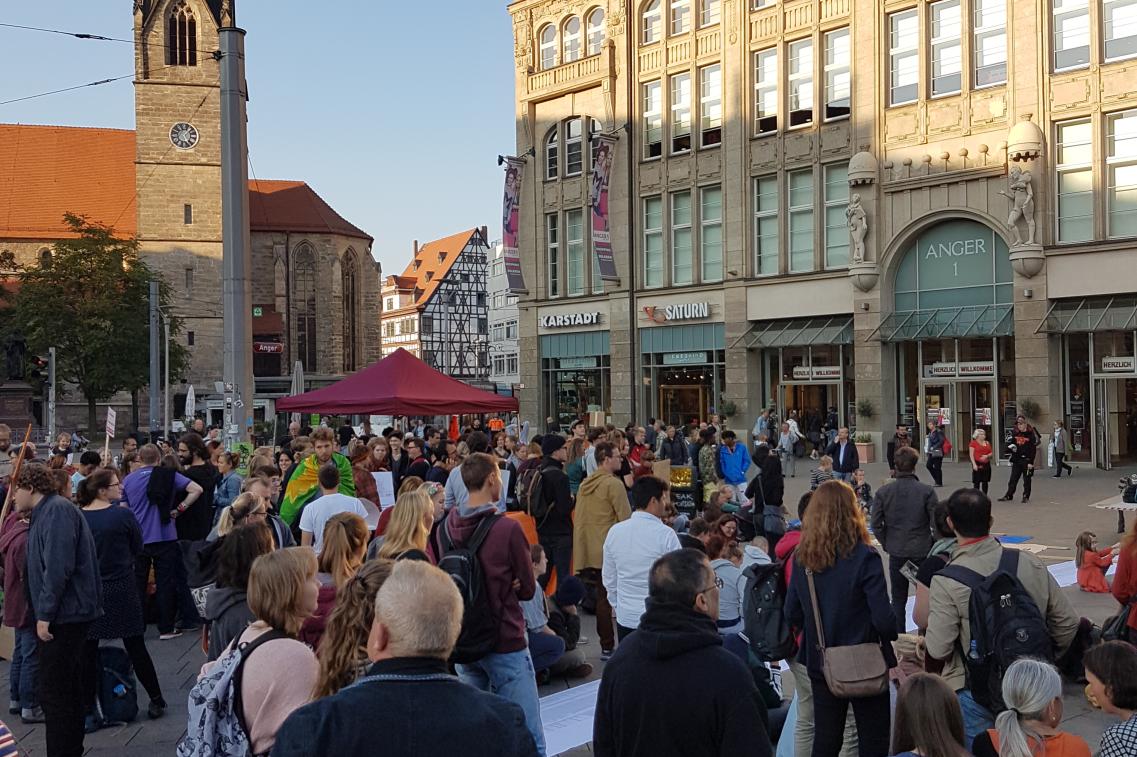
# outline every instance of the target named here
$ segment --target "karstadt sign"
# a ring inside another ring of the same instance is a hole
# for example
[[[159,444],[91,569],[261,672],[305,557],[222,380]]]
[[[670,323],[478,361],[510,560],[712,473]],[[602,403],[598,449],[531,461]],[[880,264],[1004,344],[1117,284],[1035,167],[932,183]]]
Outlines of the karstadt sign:
[[[595,325],[599,325],[601,312],[579,312],[577,313],[571,313],[540,316],[540,326],[547,329]]]

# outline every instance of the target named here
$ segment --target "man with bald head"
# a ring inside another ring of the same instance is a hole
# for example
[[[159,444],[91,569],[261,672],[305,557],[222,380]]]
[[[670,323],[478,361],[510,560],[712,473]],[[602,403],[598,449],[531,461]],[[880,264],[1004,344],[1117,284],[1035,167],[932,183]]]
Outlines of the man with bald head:
[[[373,665],[355,684],[294,711],[278,731],[272,757],[297,757],[329,753],[342,757],[371,757],[381,742],[382,752],[415,757],[461,754],[467,757],[538,756],[521,707],[505,699],[470,687],[448,672],[447,661],[460,633],[463,604],[458,591],[448,574],[425,562],[398,561],[376,595],[374,618],[367,643],[367,654]]]

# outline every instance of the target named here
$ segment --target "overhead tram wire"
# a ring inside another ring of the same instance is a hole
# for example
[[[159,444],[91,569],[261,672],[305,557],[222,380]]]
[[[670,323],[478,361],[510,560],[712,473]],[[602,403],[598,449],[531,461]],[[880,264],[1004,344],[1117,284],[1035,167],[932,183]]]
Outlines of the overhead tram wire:
[[[62,30],[7,23],[0,23],[0,28],[7,28],[68,36],[81,40],[113,42],[135,45],[135,40],[122,38],[110,37],[103,35]],[[168,48],[172,46],[160,43],[146,43],[150,47]],[[216,57],[220,51],[205,51],[201,54],[210,57]]]
[[[0,101],[0,106],[11,104],[77,90],[116,82],[135,77],[138,72],[134,72],[129,74],[121,76],[108,78],[86,83],[11,99]],[[175,65],[165,65],[160,67],[154,68],[148,71],[152,74],[169,68],[180,67]]]

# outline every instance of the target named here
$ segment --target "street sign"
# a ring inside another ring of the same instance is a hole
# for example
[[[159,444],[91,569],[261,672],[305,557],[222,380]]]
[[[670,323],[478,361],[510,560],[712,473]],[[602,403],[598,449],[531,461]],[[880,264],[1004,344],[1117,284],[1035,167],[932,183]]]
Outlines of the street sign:
[[[259,306],[254,306],[252,309],[252,313],[253,317],[263,317],[263,307]]]
[[[105,431],[108,438],[114,437],[116,425],[116,411],[112,408],[108,406],[107,411]]]
[[[254,354],[283,354],[283,344],[275,342],[253,342],[253,350]]]

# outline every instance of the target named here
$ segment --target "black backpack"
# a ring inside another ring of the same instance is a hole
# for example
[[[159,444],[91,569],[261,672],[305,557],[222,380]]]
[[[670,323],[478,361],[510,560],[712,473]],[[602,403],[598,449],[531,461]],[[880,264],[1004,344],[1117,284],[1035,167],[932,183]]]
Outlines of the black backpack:
[[[455,583],[463,600],[464,609],[460,634],[450,660],[454,663],[470,663],[478,661],[494,651],[497,644],[500,620],[494,613],[489,601],[489,597],[478,552],[493,525],[500,519],[497,514],[482,518],[467,544],[456,548],[449,533],[449,523],[445,521],[439,532],[441,555],[438,565]]]
[[[742,611],[745,634],[752,652],[760,661],[769,662],[791,659],[797,649],[796,638],[786,616],[784,609],[786,592],[784,583],[785,563],[778,561],[773,563],[749,565],[743,572],[746,582]]]
[[[134,721],[139,709],[137,701],[137,684],[130,657],[124,649],[116,646],[103,646],[98,648],[97,659],[101,672],[96,701],[100,716],[106,725]]]
[[[1054,647],[1043,615],[1032,597],[1017,577],[1019,551],[1004,548],[996,571],[986,577],[964,566],[948,565],[938,574],[962,583],[970,589],[969,620],[971,639],[970,649],[962,650],[966,671],[968,688],[976,702],[997,714],[1007,709],[1002,697],[1002,679],[1009,666],[1019,658],[1031,658],[1053,662]]]
[[[520,474],[517,484],[517,498],[520,509],[528,514],[538,521],[538,525],[542,524],[547,517],[550,509],[545,501],[543,494],[543,482],[542,467],[538,465],[528,468]]]

